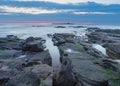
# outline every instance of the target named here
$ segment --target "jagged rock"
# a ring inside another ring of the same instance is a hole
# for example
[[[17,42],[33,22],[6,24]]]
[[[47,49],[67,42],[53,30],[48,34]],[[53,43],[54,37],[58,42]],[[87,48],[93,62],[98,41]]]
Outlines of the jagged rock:
[[[60,33],[56,33],[53,35],[53,39],[52,39],[55,45],[59,45],[63,44],[67,42],[72,43],[74,43],[74,39],[75,35],[67,33],[63,33],[59,34]]]
[[[22,50],[25,51],[35,52],[39,52],[44,51],[45,47],[43,44],[46,43],[44,42],[46,41],[41,38],[37,38],[29,37],[28,39],[27,37],[25,44],[24,42]]]
[[[50,75],[51,75],[53,71],[52,69],[53,68],[48,65],[44,64],[38,64],[40,65],[36,65],[24,68],[25,71],[30,71],[34,73],[39,77],[43,79],[45,79]]]
[[[22,73],[18,75],[17,75],[11,79],[9,81],[6,86],[39,86],[40,84],[40,79],[39,78],[41,77],[37,77],[37,75],[31,72],[25,72],[27,73]]]
[[[92,32],[87,34],[87,35],[90,42],[95,43],[103,44],[106,43],[104,44],[111,43],[119,43],[120,41],[120,30],[114,29],[100,29],[93,31],[89,31]]]
[[[14,73],[10,71],[6,71],[0,70],[0,86],[4,85],[2,86],[4,86],[7,81],[8,83],[8,81],[14,74]]]
[[[7,49],[11,50],[12,49],[19,50],[23,49],[21,47],[21,41],[24,41],[18,38],[17,37],[17,36],[10,35],[4,38],[0,38],[0,49],[3,50]]]
[[[115,59],[120,59],[120,44],[108,44],[106,48],[108,49],[106,51],[109,57]]]
[[[65,45],[60,45],[58,46],[60,53],[62,65],[61,70],[59,74],[60,75],[58,78],[54,78],[57,79],[57,80],[55,84],[57,83],[58,84],[54,86],[56,86],[60,84],[62,84],[59,86],[64,86],[64,82],[65,83],[70,80],[74,79],[73,82],[75,79],[74,85],[73,85],[71,81],[71,84],[73,86],[113,86],[115,85],[112,85],[113,84],[114,78],[113,80],[114,75],[116,78],[116,76],[120,76],[119,71],[120,71],[116,63],[115,63],[111,61],[105,60],[102,58],[106,57],[100,53],[100,52],[96,50],[91,47],[92,44],[85,43],[84,45],[84,42],[80,42],[81,46],[85,47],[84,48],[84,51],[74,52],[70,51],[72,52],[66,52],[66,49],[76,50],[75,49],[74,47],[76,43],[71,44],[68,42],[66,43],[63,44]],[[70,66],[64,67],[64,63],[66,63],[68,62],[65,62],[65,58],[63,57],[66,57],[68,61],[69,60],[71,64],[68,65]],[[67,69],[72,69],[68,71],[70,71],[70,73],[67,73]],[[108,71],[110,75],[105,74],[108,73]],[[101,58],[96,58],[96,57],[100,57]],[[109,76],[113,76],[113,77],[109,77]],[[68,74],[69,76],[69,77],[67,76]],[[74,39],[77,40],[79,39]],[[63,81],[66,80],[67,80],[67,81]],[[62,75],[61,73],[62,71]],[[72,75],[73,73],[73,77]],[[112,84],[111,84],[109,83],[112,83]],[[67,85],[69,86],[69,84]],[[101,41],[101,38],[100,39]]]
[[[28,61],[40,61],[44,64],[52,65],[52,59],[48,50],[42,52],[36,53],[31,54],[33,53],[29,53],[27,57],[28,57]]]
[[[50,82],[47,78],[49,75],[53,73],[53,71],[51,67],[52,61],[50,54],[48,50],[43,50],[45,49],[44,44],[45,44],[45,40],[41,38],[38,38],[30,37],[25,40],[17,38],[17,36],[12,35],[8,35],[8,36],[4,38],[0,38],[0,86],[40,86],[41,80],[46,80],[47,83]],[[51,86],[53,85],[51,84],[50,84]],[[52,79],[51,80],[52,82]]]
[[[57,75],[54,79],[53,86],[74,86],[75,84],[75,77],[72,71],[72,68],[71,61],[67,58],[66,57],[61,59],[64,59],[62,61],[62,65],[59,75]]]
[[[108,38],[110,37],[105,33],[99,32],[94,32],[86,35],[88,36],[90,42],[97,43],[110,42],[114,42],[110,39],[112,38]]]

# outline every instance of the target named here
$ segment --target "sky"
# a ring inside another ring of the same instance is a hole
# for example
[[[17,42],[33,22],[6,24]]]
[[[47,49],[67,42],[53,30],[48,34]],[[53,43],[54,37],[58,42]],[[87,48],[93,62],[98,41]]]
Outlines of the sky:
[[[95,24],[93,23],[100,24],[120,24],[120,0],[1,0],[0,3],[0,23],[3,22],[22,22],[29,21],[34,22],[38,21],[51,22],[73,22],[86,23]]]

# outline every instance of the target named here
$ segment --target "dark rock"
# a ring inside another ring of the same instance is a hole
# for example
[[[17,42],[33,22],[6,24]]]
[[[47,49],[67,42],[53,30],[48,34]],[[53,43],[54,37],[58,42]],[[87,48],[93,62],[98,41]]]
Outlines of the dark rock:
[[[15,58],[21,55],[22,55],[22,51],[14,50],[1,50],[0,55],[0,59],[4,59]]]
[[[68,86],[109,86],[110,83],[112,83],[111,79],[112,78],[105,74],[109,72],[110,76],[119,76],[119,69],[116,63],[115,63],[111,61],[105,60],[102,58],[106,57],[100,52],[95,49],[92,48],[91,44],[90,44],[83,42],[78,42],[84,47],[84,51],[75,52],[66,52],[66,49],[76,50],[74,48],[77,43],[77,41],[74,42],[76,43],[69,44],[71,43],[67,42],[62,45],[60,45],[58,46],[60,53],[62,65],[61,70],[57,78],[57,74],[56,77],[55,76],[54,81],[55,86],[65,86],[65,84]],[[75,38],[74,40],[79,40]],[[69,66],[67,65],[66,67],[66,64],[69,64]],[[100,57],[101,58],[96,58],[96,57]],[[68,83],[70,83],[70,84],[66,84]],[[113,86],[112,84],[111,86]],[[101,41],[101,38],[100,39]],[[98,42],[98,39],[97,40]],[[68,70],[65,70],[66,69]],[[68,81],[70,82],[67,82]]]
[[[87,34],[88,38],[89,41],[93,43],[97,43],[106,45],[108,43],[119,43],[120,41],[120,33],[119,35],[120,31],[120,30],[112,29],[100,29],[93,31],[89,31],[92,33]]]
[[[60,33],[56,33],[53,35],[53,39],[52,39],[55,45],[59,45],[63,44],[67,42],[72,43],[74,43],[74,39],[75,35],[67,33],[63,33],[59,34]]]
[[[25,71],[30,71],[34,73],[39,77],[42,79],[46,79],[47,77],[53,73],[52,67],[48,66],[50,65],[44,64],[38,64],[40,65],[36,65],[27,67],[24,68]]]
[[[53,86],[75,86],[75,77],[73,73],[72,72],[72,67],[71,62],[68,58],[64,57],[66,58],[63,58],[62,62],[62,66],[58,77],[57,75],[54,79]]]
[[[48,37],[51,38],[54,36],[51,34],[47,34]]]
[[[22,50],[25,51],[35,52],[39,52],[44,51],[45,47],[44,44],[45,42],[46,41],[41,38],[37,38],[29,37],[28,39],[27,37],[25,44],[24,42]]]
[[[9,71],[4,71],[0,70],[0,86],[1,86],[8,82],[8,80],[15,74]]]
[[[18,37],[13,35],[7,35],[7,38],[10,39],[18,39]]]
[[[10,80],[9,81],[6,86],[39,86],[40,85],[40,81],[39,77],[35,76],[37,75],[31,72],[26,72],[28,73],[22,73],[14,77]]]
[[[53,75],[52,74],[50,75],[42,82],[40,86],[53,86]]]
[[[88,26],[87,31],[93,32],[100,29],[101,28],[95,27],[89,27]]]
[[[30,37],[25,40],[20,39],[13,35],[9,35],[5,38],[0,38],[0,86],[40,86],[40,83],[44,81],[44,84],[42,85],[48,85],[48,82],[50,86],[52,86],[52,78],[49,78],[50,75],[52,75],[53,71],[51,67],[50,67],[52,64],[52,60],[50,54],[48,50],[44,50],[45,48],[44,43],[45,45],[45,40],[41,38],[38,38]]]
[[[54,28],[67,28],[64,26],[57,26]]]
[[[21,41],[24,41],[18,38],[17,37],[17,36],[10,35],[5,38],[0,38],[0,49],[3,50],[8,49],[12,50],[10,49],[21,50],[22,49],[21,45]]]
[[[94,32],[90,34],[87,34],[87,35],[89,39],[88,40],[93,43],[100,43],[98,44],[105,42],[110,42],[111,41],[112,43],[111,38],[110,39],[106,33],[98,32]]]
[[[108,44],[106,48],[107,48],[106,51],[109,57],[115,59],[120,59],[120,44]]]
[[[120,34],[120,29],[97,29],[96,32],[103,32],[113,34]]]
[[[39,65],[43,63],[40,61],[31,61],[29,62],[28,62],[21,64],[25,67],[31,67],[35,65]]]
[[[118,70],[117,64],[118,65],[115,61],[114,63],[113,61],[106,58],[102,59],[99,59],[94,62],[94,63],[99,65],[106,69],[111,69],[109,70],[116,71]],[[116,73],[117,73],[118,72],[116,72]]]
[[[70,26],[68,27],[77,28],[85,28],[85,26]]]
[[[50,55],[48,50],[45,51],[33,54],[28,54],[28,57],[29,61],[40,61],[44,64],[52,65],[52,59]]]
[[[109,86],[108,84],[108,80],[110,80],[110,77],[109,77],[103,73],[101,72],[104,70],[108,69],[108,71],[114,71],[116,73],[115,69],[116,70],[119,68],[116,68],[115,64],[111,62],[108,62],[104,60],[98,59],[96,61],[96,57],[86,54],[88,53],[82,52],[78,54],[70,53],[66,53],[68,54],[67,56],[68,58],[71,62],[72,67],[70,68],[72,68],[72,72],[74,76],[72,76],[68,75],[72,78],[75,77],[75,83],[76,85],[74,86]],[[64,68],[60,69],[64,71]],[[100,61],[99,62],[99,63],[96,62]],[[63,59],[61,60],[64,61]],[[65,79],[67,80],[66,77]],[[58,82],[60,81],[59,79]],[[63,58],[65,57],[61,57]],[[119,73],[118,74],[119,76]]]

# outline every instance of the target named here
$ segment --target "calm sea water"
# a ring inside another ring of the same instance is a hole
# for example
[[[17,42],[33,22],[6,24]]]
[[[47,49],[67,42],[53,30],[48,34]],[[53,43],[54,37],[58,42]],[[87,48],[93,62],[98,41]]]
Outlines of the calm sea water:
[[[36,26],[32,25],[18,24],[0,24],[0,37],[6,37],[4,36],[12,34],[17,36],[21,38],[26,38],[30,36],[39,37],[45,37],[46,34],[61,33],[74,33],[72,32],[76,31],[80,33],[83,33],[85,28],[73,28],[68,26],[79,26],[77,25],[63,25],[61,26],[66,26],[66,28],[53,28],[57,26],[58,25],[34,25]],[[101,25],[94,25],[94,27],[99,27],[105,29],[120,29],[120,26]],[[83,25],[86,26],[93,27],[93,25]],[[39,27],[34,27],[37,26]]]

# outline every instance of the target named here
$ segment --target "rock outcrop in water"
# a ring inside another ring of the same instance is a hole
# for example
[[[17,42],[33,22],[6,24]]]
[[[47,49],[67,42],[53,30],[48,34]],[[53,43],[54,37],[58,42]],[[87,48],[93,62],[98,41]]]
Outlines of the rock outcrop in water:
[[[20,39],[17,37],[12,35],[8,35],[8,36],[4,38],[0,38],[0,86],[52,86],[52,77],[53,71],[51,66],[52,60],[48,50],[45,50],[45,45],[44,47],[45,40],[41,38],[37,38],[31,37],[27,38],[26,40]]]
[[[103,35],[102,37],[99,33],[95,33],[95,35],[92,35],[93,33],[92,33],[88,35],[89,39],[89,41],[81,41],[81,38],[77,38],[71,34],[71,36],[64,33],[65,34],[55,34],[53,35],[53,39],[54,43],[58,46],[60,52],[61,58],[61,65],[62,65],[61,69],[59,73],[55,78],[54,76],[54,86],[114,86],[115,84],[119,86],[120,85],[119,81],[120,81],[119,75],[120,76],[119,64],[118,63],[111,60],[106,57],[108,56],[106,56],[99,51],[92,47],[92,43],[95,41],[99,43],[103,43],[104,41],[100,39],[103,39]],[[92,38],[92,36],[95,36],[96,38],[97,39]],[[63,40],[65,41],[61,43],[61,40]],[[95,27],[94,31],[91,32],[93,32],[97,29]],[[99,30],[98,27],[97,30]],[[68,41],[69,40],[71,41]],[[74,42],[71,42],[72,41]],[[109,44],[109,41],[108,42]]]

